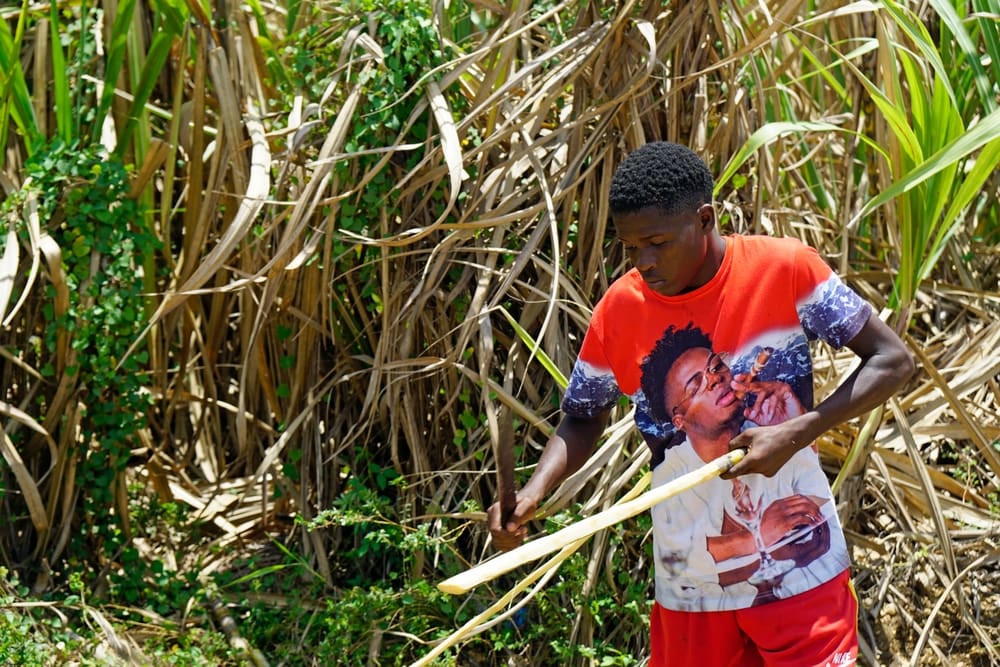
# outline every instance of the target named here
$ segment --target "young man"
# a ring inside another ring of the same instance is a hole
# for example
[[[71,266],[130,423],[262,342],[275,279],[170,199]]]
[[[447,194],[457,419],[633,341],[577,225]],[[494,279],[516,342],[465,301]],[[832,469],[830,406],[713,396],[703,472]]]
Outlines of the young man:
[[[747,456],[721,479],[654,508],[655,602],[651,622],[651,666],[767,665],[771,666],[852,665],[857,657],[856,602],[850,586],[847,549],[813,443],[825,431],[882,403],[912,375],[913,362],[903,343],[811,249],[792,239],[720,235],[712,202],[713,179],[704,162],[688,148],[659,141],[633,151],[616,170],[609,189],[612,222],[634,268],[614,282],[595,309],[562,403],[563,417],[505,524],[495,503],[488,512],[495,546],[507,550],[520,544],[542,498],[587,461],[620,394],[627,394],[636,405],[636,424],[652,451],[653,485],[660,485],[725,449],[746,448]],[[862,362],[833,393],[814,406],[809,340],[817,337],[855,352]],[[684,329],[699,330],[705,340],[670,341],[682,348],[666,366],[655,350],[660,342]],[[736,374],[713,358],[718,353],[729,357]]]

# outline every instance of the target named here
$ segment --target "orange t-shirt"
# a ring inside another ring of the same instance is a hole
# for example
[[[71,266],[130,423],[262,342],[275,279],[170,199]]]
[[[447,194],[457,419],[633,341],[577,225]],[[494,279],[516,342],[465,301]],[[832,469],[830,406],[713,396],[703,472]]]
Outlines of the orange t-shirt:
[[[766,426],[813,408],[812,365],[808,341],[818,337],[839,348],[851,340],[866,323],[872,308],[836,276],[814,250],[796,240],[751,236],[729,236],[721,268],[709,282],[683,295],[667,297],[650,290],[634,268],[613,283],[595,309],[561,406],[566,415],[592,416],[610,408],[623,393],[636,405],[636,424],[651,449],[655,486],[700,466],[706,456],[698,453],[701,435],[715,429]],[[653,509],[656,562],[656,598],[663,607],[681,610],[717,610],[742,608],[802,592],[831,579],[848,566],[847,552],[825,476],[813,448],[805,447],[773,479],[755,475],[743,476],[749,491],[720,478]],[[794,507],[802,511],[803,522],[781,535],[775,516]],[[752,372],[759,389],[739,398],[729,383]],[[686,432],[678,428],[679,414],[689,425]],[[782,563],[771,568],[772,552]],[[738,494],[743,503],[733,507]]]

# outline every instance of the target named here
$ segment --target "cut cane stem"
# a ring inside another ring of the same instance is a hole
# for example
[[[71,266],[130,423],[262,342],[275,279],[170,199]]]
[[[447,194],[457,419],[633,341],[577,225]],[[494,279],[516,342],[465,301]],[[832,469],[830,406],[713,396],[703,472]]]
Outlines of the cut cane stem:
[[[515,587],[494,604],[469,621],[454,633],[443,640],[421,659],[410,667],[422,667],[448,649],[473,636],[477,635],[509,617],[533,598],[556,572],[561,564],[578,550],[585,543],[587,538],[582,538],[563,548],[557,555],[534,570],[528,575],[520,580]],[[647,472],[634,487],[620,499],[615,506],[628,502],[639,496],[650,482],[651,474]],[[522,600],[492,621],[485,621],[507,605],[519,594],[540,578],[543,578]]]
[[[589,537],[599,530],[616,524],[652,507],[660,502],[692,488],[727,471],[745,456],[745,450],[737,449],[717,458],[701,467],[647,492],[633,500],[623,503],[543,537],[532,541],[441,582],[438,587],[441,591],[451,594],[462,594],[527,562],[535,560],[581,539]]]

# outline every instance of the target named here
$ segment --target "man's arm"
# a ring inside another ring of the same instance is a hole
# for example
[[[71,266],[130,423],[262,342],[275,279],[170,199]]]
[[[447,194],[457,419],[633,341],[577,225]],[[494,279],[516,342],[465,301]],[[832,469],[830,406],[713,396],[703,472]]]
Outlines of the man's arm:
[[[515,548],[522,543],[527,531],[525,523],[533,518],[542,499],[565,479],[581,468],[590,455],[607,424],[610,412],[604,412],[592,418],[563,417],[555,433],[548,441],[530,479],[518,493],[516,507],[503,526],[499,502],[492,504],[487,512],[489,526],[495,547],[505,551]]]
[[[915,368],[913,359],[904,342],[873,312],[860,332],[846,345],[861,358],[861,364],[839,385],[837,389],[812,410],[777,425],[747,429],[730,441],[730,448],[747,448],[747,456],[722,477],[729,478],[754,472],[772,476],[801,448],[811,443],[832,427],[865,413],[883,403],[911,377]]]

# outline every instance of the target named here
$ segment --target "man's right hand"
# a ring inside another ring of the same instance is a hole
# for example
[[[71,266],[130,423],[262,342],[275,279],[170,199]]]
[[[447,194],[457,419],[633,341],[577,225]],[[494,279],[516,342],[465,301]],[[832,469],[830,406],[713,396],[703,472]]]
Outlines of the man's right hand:
[[[604,411],[592,417],[578,417],[564,416],[554,435],[548,440],[534,472],[529,480],[516,495],[516,505],[509,517],[502,517],[500,503],[496,502],[487,509],[487,518],[494,545],[500,550],[508,551],[521,545],[527,533],[526,523],[534,517],[542,499],[569,475],[579,470],[586,461],[607,423],[611,411]]]
[[[527,534],[527,528],[525,524],[535,515],[538,505],[538,500],[519,493],[517,497],[517,502],[514,510],[504,524],[500,503],[496,502],[488,508],[487,513],[488,524],[494,546],[503,551],[509,551],[521,545]]]

